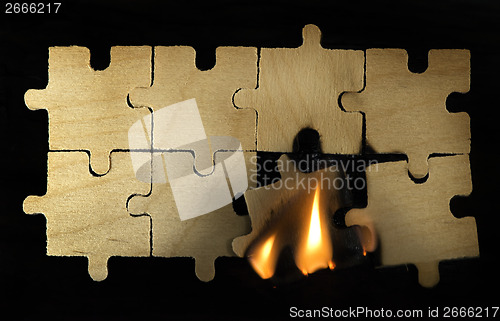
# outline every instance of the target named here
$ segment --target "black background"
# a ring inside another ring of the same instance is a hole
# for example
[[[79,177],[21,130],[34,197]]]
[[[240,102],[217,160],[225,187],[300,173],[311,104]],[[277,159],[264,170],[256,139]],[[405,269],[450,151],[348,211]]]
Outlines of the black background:
[[[497,236],[499,216],[496,185],[498,181],[497,99],[498,95],[500,4],[495,1],[469,1],[344,1],[294,3],[287,1],[207,1],[203,4],[177,1],[64,1],[57,14],[10,14],[0,13],[0,116],[2,135],[2,204],[0,214],[0,320],[34,319],[46,316],[70,320],[195,319],[242,320],[287,318],[290,305],[302,308],[368,306],[374,308],[423,308],[441,306],[499,306]],[[47,112],[30,110],[24,105],[23,94],[29,88],[44,88],[47,83],[48,46],[77,45],[89,47],[92,54],[91,65],[97,69],[104,69],[109,61],[109,48],[113,45],[189,45],[197,49],[197,64],[202,69],[209,69],[215,62],[216,46],[298,47],[302,40],[301,28],[310,22],[318,25],[323,33],[322,45],[326,48],[363,49],[377,47],[404,48],[410,51],[410,70],[425,71],[427,50],[433,48],[466,48],[471,50],[471,91],[466,94],[452,94],[447,101],[449,111],[467,111],[471,118],[472,141],[471,164],[474,190],[470,197],[452,200],[451,206],[456,216],[473,215],[477,221],[481,258],[441,262],[441,283],[431,290],[418,286],[416,270],[412,265],[377,269],[368,264],[349,269],[317,273],[293,284],[276,286],[257,277],[244,259],[220,257],[216,262],[216,278],[208,283],[199,282],[194,273],[194,260],[187,258],[110,258],[109,275],[105,281],[95,282],[88,276],[86,258],[46,257],[45,219],[43,215],[27,216],[22,211],[22,200],[29,195],[43,195],[46,191],[46,153],[48,149]]]

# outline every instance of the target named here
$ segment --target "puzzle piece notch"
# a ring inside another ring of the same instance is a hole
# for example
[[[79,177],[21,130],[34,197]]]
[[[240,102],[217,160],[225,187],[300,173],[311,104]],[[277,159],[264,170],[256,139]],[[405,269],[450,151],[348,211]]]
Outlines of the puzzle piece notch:
[[[451,154],[464,154],[470,152],[470,118],[465,112],[451,113],[446,110],[446,100],[451,92],[468,92],[470,83],[470,54],[468,50],[430,50],[428,56],[428,68],[424,73],[418,74],[408,71],[408,55],[404,49],[368,49],[366,53],[366,87],[361,93],[346,93],[341,97],[341,102],[345,109],[351,111],[362,111],[366,118],[366,140],[376,153],[403,153],[408,156],[410,174],[416,178],[424,178],[428,172],[428,158],[432,153]]]
[[[293,140],[297,132],[308,127],[317,130],[321,136],[323,152],[334,154],[355,154],[361,152],[363,119],[361,113],[343,111],[339,105],[339,96],[346,91],[359,91],[363,88],[364,76],[364,51],[323,49],[320,44],[321,32],[315,25],[306,25],[303,30],[303,45],[297,48],[262,48],[260,53],[259,72],[259,87],[255,89],[242,89],[235,94],[234,100],[237,107],[253,107],[258,113],[257,140],[257,151],[292,152]]]
[[[215,177],[217,186],[226,186],[234,190],[231,179],[227,173],[232,170],[218,165],[212,174],[207,176],[199,176],[192,171],[193,155],[189,152],[172,152],[170,153],[154,153],[153,160],[161,160],[161,164],[153,164],[157,170],[163,166],[163,173],[172,172],[172,166],[175,173],[184,173],[191,168],[191,177],[186,181],[185,176],[175,177],[168,176],[168,182],[153,183],[151,193],[143,196],[138,195],[134,196],[129,200],[128,209],[131,214],[147,214],[152,218],[153,256],[160,257],[193,257],[195,261],[195,273],[199,279],[206,282],[212,280],[215,274],[214,261],[218,256],[235,256],[230,244],[234,237],[248,233],[249,227],[249,217],[235,215],[230,198],[235,195],[222,195],[220,189],[209,188]],[[208,207],[207,202],[213,204],[219,200],[219,206],[211,209],[209,213],[192,218],[183,219],[180,215],[180,201],[192,207],[201,206]],[[216,163],[240,153],[240,160],[247,159],[256,153],[240,152],[216,152]],[[203,196],[193,194],[200,186],[207,194]],[[184,197],[174,197],[175,193]],[[252,175],[250,171],[243,175]],[[183,167],[181,169],[175,168],[177,166]]]
[[[476,225],[474,217],[455,218],[450,211],[449,203],[451,198],[456,195],[468,196],[472,190],[468,155],[444,156],[429,159],[429,177],[425,183],[419,184],[413,183],[407,174],[408,166],[406,162],[381,163],[367,168],[368,207],[361,209],[351,209],[346,216],[346,226],[360,225],[369,227],[373,225],[372,233],[376,234],[380,240],[382,265],[415,264],[419,271],[419,281],[422,286],[430,287],[436,285],[439,280],[439,261],[449,259],[479,256]]]
[[[238,109],[233,104],[233,93],[242,88],[255,88],[257,80],[257,49],[249,47],[217,47],[216,52],[216,64],[212,69],[204,71],[199,70],[195,64],[195,51],[193,47],[180,46],[164,47],[155,47],[154,53],[155,65],[153,85],[149,88],[138,88],[132,91],[130,95],[131,103],[135,106],[147,106],[153,109],[153,114],[171,112],[177,115],[169,125],[163,120],[159,123],[154,120],[155,124],[153,131],[153,150],[161,150],[182,151],[180,145],[184,145],[216,136],[230,136],[235,138],[240,142],[242,151],[256,151],[256,112],[252,109]],[[195,167],[200,173],[209,174],[203,171],[203,164],[214,163],[213,156],[217,150],[211,149],[209,154],[202,145],[188,147],[196,154]],[[172,140],[170,135],[166,135],[161,132],[171,125],[181,129],[174,131],[178,135],[182,132],[184,136],[181,142]],[[196,128],[191,131],[186,131],[187,127],[181,124],[185,119],[194,124]],[[187,106],[188,101],[194,102]],[[158,116],[163,119],[168,117]]]
[[[100,177],[92,176],[88,170],[88,155],[84,152],[48,152],[48,180],[47,193],[43,196],[28,196],[22,205],[26,214],[44,213],[47,220],[47,254],[51,256],[86,256],[89,261],[89,274],[96,281],[104,280],[107,276],[107,259],[112,256],[150,256],[150,222],[149,217],[131,217],[127,211],[126,204],[128,196],[134,193],[148,193],[149,185],[136,181],[128,153],[113,152],[111,156],[112,166],[108,174]]]
[[[151,80],[151,47],[145,46],[112,47],[110,52],[111,62],[107,69],[100,71],[93,70],[90,66],[90,50],[84,47],[73,46],[69,47],[49,47],[49,79],[47,87],[41,90],[30,89],[25,93],[25,102],[30,110],[47,109],[49,117],[49,150],[84,150],[89,151],[91,156],[90,163],[92,170],[99,174],[106,174],[110,167],[110,152],[119,149],[123,150],[128,149],[127,131],[135,121],[150,113],[146,108],[131,109],[127,102],[127,97],[130,90],[136,87],[149,87]]]

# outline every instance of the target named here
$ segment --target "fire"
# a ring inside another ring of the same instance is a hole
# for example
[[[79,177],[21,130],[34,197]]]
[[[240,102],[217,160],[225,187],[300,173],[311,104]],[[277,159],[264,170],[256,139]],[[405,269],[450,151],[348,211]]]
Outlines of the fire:
[[[324,213],[320,209],[320,189],[318,188],[315,192],[313,204],[310,218],[309,227],[307,233],[307,238],[304,245],[300,246],[299,247],[296,257],[296,263],[299,269],[306,275],[323,268],[328,268],[333,269],[335,266],[332,260],[332,247],[326,218]]]
[[[320,201],[320,188],[315,190],[311,211],[308,213],[299,212],[299,215],[293,217],[299,220],[300,233],[295,246],[295,262],[300,271],[305,275],[311,274],[320,269],[327,268],[331,270],[335,269],[335,264],[332,259],[332,248],[328,224],[328,218],[325,212],[321,210]],[[248,255],[249,262],[258,275],[264,279],[270,278],[274,275],[278,258],[283,244],[280,237],[284,237],[285,230],[277,228],[264,237],[259,239],[255,244],[250,247]]]
[[[374,226],[372,222],[366,222],[365,221],[364,226],[355,226],[355,229],[357,233],[361,243],[363,251],[363,256],[366,256],[368,252],[373,252],[377,247],[377,243],[378,243],[376,235]]]
[[[274,243],[275,242],[276,234],[273,234],[264,241],[261,246],[256,247],[253,252],[249,256],[249,260],[251,264],[254,269],[259,275],[262,279],[267,279],[273,276],[275,268],[276,261],[275,257],[271,256]]]
[[[319,189],[316,189],[311,216],[307,241],[307,251],[316,251],[317,248],[321,247],[322,239],[322,232],[320,219],[319,202]]]

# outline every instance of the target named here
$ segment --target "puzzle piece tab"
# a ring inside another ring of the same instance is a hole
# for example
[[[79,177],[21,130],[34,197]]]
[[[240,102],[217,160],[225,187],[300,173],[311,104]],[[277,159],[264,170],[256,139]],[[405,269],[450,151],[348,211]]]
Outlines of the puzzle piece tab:
[[[408,58],[406,50],[396,49],[368,49],[366,53],[366,87],[361,93],[347,93],[342,96],[342,104],[346,110],[364,112],[366,116],[366,140],[376,153],[403,153],[408,156],[410,173],[416,178],[424,178],[428,172],[427,158],[433,153],[465,154],[470,152],[470,121],[467,113],[449,113],[446,109],[446,100],[451,91],[464,93],[469,90],[470,74],[470,54],[468,50],[430,50],[428,57],[428,68],[423,74],[410,73],[407,66]]]
[[[28,214],[43,213],[47,220],[47,254],[51,256],[84,256],[89,258],[89,273],[94,280],[99,281],[107,278],[107,259],[112,256],[150,256],[150,217],[131,217],[126,209],[127,199],[133,193],[148,193],[148,187],[136,180],[128,153],[118,152],[111,153],[111,170],[105,175],[100,177],[92,176],[88,170],[89,157],[85,152],[48,152],[48,180],[47,193],[43,196],[30,196],[24,200],[24,211]]]
[[[454,195],[469,195],[472,189],[468,155],[429,158],[429,176],[426,182],[417,185],[410,179],[406,162],[398,162],[382,163],[368,167],[366,174],[367,180],[368,204],[367,208],[350,210],[346,216],[346,225],[373,226],[379,240],[382,265],[394,265],[412,263],[418,267],[420,284],[427,287],[436,285],[439,280],[438,263],[442,260],[466,257],[474,257],[479,255],[476,225],[474,217],[455,218],[450,211],[449,202]]]
[[[256,109],[258,113],[257,140],[257,151],[292,152],[293,140],[296,134],[304,128],[311,127],[320,133],[323,152],[334,154],[353,154],[361,152],[362,138],[362,115],[358,113],[347,113],[340,108],[338,103],[340,94],[346,91],[358,91],[363,88],[364,66],[364,51],[348,50],[337,50],[323,49],[320,43],[321,32],[315,25],[306,25],[303,30],[303,45],[297,48],[261,48],[259,67],[259,83],[257,89],[242,89],[235,94],[235,104],[239,107],[250,107]]]
[[[215,276],[214,264],[215,259],[220,256],[234,256],[231,246],[231,242],[234,237],[248,233],[249,227],[249,219],[245,216],[237,216],[232,207],[232,197],[236,197],[235,191],[244,188],[239,184],[233,182],[242,182],[231,175],[243,175],[246,180],[247,173],[234,173],[230,166],[220,165],[225,162],[231,164],[235,163],[226,161],[231,157],[236,157],[240,161],[244,161],[243,152],[219,152],[215,154],[216,166],[212,174],[205,176],[201,176],[193,172],[193,155],[188,152],[173,152],[157,153],[153,156],[155,173],[168,173],[168,182],[158,183],[153,183],[151,194],[143,196],[134,196],[130,199],[128,207],[131,214],[147,213],[152,218],[153,256],[162,257],[194,257],[196,261],[196,274],[201,281],[211,281]],[[197,213],[201,210],[209,213],[195,217],[191,214]],[[163,170],[158,169],[163,166]]]
[[[121,149],[128,149],[128,130],[136,120],[150,114],[146,108],[133,109],[127,103],[127,96],[130,90],[136,87],[149,87],[151,80],[151,47],[146,46],[138,47],[112,47],[110,55],[111,59],[109,67],[102,71],[93,70],[90,66],[90,51],[83,47],[73,46],[69,47],[49,47],[49,79],[47,87],[42,90],[30,90],[25,93],[25,104],[31,109],[47,109],[49,116],[49,150],[85,150],[90,151],[90,161],[91,167],[97,174],[105,174],[109,168],[109,158],[112,150]]]

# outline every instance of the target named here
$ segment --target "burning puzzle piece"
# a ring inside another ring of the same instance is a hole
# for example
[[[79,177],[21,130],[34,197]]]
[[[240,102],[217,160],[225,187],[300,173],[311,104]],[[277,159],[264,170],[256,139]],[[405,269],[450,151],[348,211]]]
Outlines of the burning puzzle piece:
[[[312,273],[321,268],[328,268],[333,269],[335,265],[335,245],[340,243],[331,241],[342,236],[335,233],[332,224],[332,216],[337,210],[345,205],[342,195],[335,186],[345,183],[339,170],[336,166],[328,167],[309,173],[304,173],[299,170],[295,162],[283,155],[278,161],[281,179],[271,184],[245,192],[245,196],[252,225],[252,230],[250,234],[236,238],[233,242],[234,252],[241,257],[247,256],[254,270],[263,278],[269,278],[274,275],[279,256],[285,247],[292,247],[297,268],[305,274]]]

